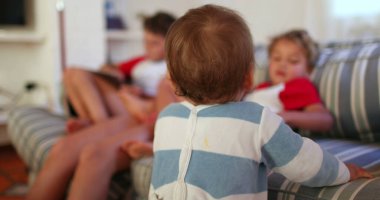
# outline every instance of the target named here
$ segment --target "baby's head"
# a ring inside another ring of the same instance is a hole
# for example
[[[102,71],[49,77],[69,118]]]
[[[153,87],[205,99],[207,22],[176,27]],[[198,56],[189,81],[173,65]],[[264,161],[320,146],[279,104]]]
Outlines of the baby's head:
[[[147,58],[154,61],[163,60],[165,53],[164,49],[165,43],[165,37],[170,27],[175,20],[173,16],[167,13],[159,12],[154,15],[150,17],[145,18],[143,23],[144,31],[144,44]]]
[[[250,32],[244,20],[232,10],[223,7],[212,5],[206,5],[192,10],[190,10],[173,24],[168,33],[165,44],[167,65],[170,77],[175,87],[177,94],[184,97],[195,104],[213,104],[224,103],[232,101],[239,101],[252,84],[252,74],[254,58],[253,53],[253,44]]]
[[[308,76],[308,74],[312,71],[313,67],[318,55],[318,46],[309,35],[306,31],[302,30],[293,30],[277,36],[273,38],[269,46],[269,72],[270,78],[273,84],[276,84],[289,81],[295,78]]]

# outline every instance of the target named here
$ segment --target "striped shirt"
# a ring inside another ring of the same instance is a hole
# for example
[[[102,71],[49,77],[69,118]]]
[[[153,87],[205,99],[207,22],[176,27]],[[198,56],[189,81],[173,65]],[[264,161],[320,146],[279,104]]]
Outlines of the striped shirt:
[[[295,133],[283,122],[281,118],[267,109],[253,102],[238,102],[215,105],[202,105],[194,106],[187,102],[183,102],[171,105],[161,112],[155,128],[154,151],[154,161],[150,191],[150,199],[240,199],[267,199],[267,173],[268,169],[282,174],[290,180],[314,187],[340,184],[348,181],[350,176],[348,169],[344,164],[308,138],[304,138]]]

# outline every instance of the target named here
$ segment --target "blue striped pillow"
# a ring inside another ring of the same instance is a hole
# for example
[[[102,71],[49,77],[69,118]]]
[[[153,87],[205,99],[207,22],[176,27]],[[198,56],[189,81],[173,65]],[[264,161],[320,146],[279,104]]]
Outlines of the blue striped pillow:
[[[351,48],[333,49],[327,48],[323,50],[319,59],[317,65],[312,74],[312,80],[319,90],[321,97],[324,101],[328,109],[332,112],[335,117],[335,125],[333,129],[328,135],[336,137],[359,139],[367,142],[380,141],[380,124],[377,119],[380,119],[380,72],[379,68],[380,54],[380,43],[371,43],[373,44],[356,45]]]

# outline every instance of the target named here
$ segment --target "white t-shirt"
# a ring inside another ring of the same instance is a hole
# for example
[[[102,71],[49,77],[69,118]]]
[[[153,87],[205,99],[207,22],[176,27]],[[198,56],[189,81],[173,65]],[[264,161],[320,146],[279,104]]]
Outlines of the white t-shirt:
[[[256,90],[246,95],[247,96],[243,99],[246,101],[256,102],[265,107],[268,107],[272,112],[277,113],[278,113],[284,110],[283,104],[282,103],[279,97],[279,93],[283,91],[285,87],[284,83],[282,83],[277,85],[263,89]]]
[[[136,67],[132,70],[132,78],[133,82],[135,85],[140,87],[147,96],[155,96],[157,92],[157,88],[160,81],[165,75],[167,70],[166,63],[165,61],[158,61],[156,62],[148,60],[145,60],[139,63],[138,63]]]

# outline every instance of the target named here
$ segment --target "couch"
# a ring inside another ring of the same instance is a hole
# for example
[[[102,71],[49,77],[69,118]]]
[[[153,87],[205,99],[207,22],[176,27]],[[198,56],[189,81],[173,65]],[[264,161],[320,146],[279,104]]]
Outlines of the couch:
[[[312,200],[338,199],[345,200],[380,200],[380,41],[357,41],[345,43],[331,43],[323,46],[316,66],[312,73],[311,79],[318,89],[325,104],[335,117],[335,126],[331,131],[322,133],[313,133],[301,130],[300,134],[311,137],[325,149],[345,162],[354,163],[367,169],[376,177],[372,179],[361,179],[341,185],[330,187],[312,188],[291,182],[279,174],[269,174],[269,199],[285,200],[289,199]],[[41,168],[50,149],[59,138],[64,137],[65,133],[64,129],[65,117],[50,113],[42,108],[24,106],[14,110],[9,114],[8,127],[11,140],[17,151],[29,167],[29,179],[31,183]],[[110,186],[109,199],[123,199],[129,189],[133,189],[133,199],[143,199],[147,197],[152,167],[152,158],[145,158],[133,162],[131,172],[121,172],[115,175]],[[267,58],[265,46],[256,47],[256,59],[255,80],[256,84],[267,79]]]

